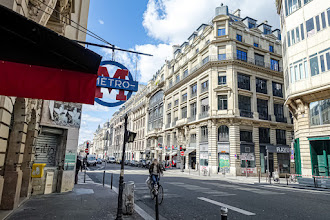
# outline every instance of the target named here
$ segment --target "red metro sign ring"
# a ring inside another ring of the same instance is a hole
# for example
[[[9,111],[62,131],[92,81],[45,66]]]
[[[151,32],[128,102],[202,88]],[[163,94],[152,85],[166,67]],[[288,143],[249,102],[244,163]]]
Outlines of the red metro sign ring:
[[[117,62],[113,61],[102,61],[99,68],[98,72],[97,85],[95,95],[95,102],[101,105],[108,107],[115,107],[121,105],[131,97],[132,93],[138,91],[138,82],[133,80],[133,78],[129,70],[123,65]],[[107,88],[110,94],[113,88],[119,90],[119,94],[116,95],[116,100],[120,100],[115,102],[108,102],[102,99],[104,94],[101,92],[101,88]],[[104,65],[109,65],[114,66],[118,68],[112,78],[110,77],[107,69]],[[127,95],[125,95],[125,91],[128,91]],[[128,77],[128,80],[125,78]]]

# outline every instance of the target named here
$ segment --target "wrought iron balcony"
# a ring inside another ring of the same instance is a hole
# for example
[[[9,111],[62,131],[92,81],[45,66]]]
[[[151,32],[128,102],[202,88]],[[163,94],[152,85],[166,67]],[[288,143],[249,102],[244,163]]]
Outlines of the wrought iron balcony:
[[[208,111],[206,111],[199,114],[199,119],[202,119],[208,117],[209,115]]]
[[[244,110],[240,110],[240,116],[243,117],[253,118],[253,112]]]
[[[196,120],[196,115],[194,115],[188,118],[188,122],[191,122]]]
[[[271,116],[267,114],[259,113],[259,119],[266,120],[272,121],[271,120]]]
[[[275,115],[276,119],[276,122],[280,122],[287,123],[287,118],[281,115],[282,116],[279,116]]]

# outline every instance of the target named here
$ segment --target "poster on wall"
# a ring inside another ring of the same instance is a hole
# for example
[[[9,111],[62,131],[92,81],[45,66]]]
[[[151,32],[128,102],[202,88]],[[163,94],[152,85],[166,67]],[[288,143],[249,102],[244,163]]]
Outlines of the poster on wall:
[[[56,101],[49,101],[49,105],[50,119],[54,124],[62,126],[76,127],[80,127],[81,115],[81,110],[82,106],[80,104],[72,103],[68,103]]]
[[[74,170],[75,166],[76,158],[76,153],[75,153],[71,151],[67,151],[65,157],[64,166],[64,170]]]
[[[219,163],[220,173],[229,173],[230,165],[229,158],[229,154],[219,154]]]

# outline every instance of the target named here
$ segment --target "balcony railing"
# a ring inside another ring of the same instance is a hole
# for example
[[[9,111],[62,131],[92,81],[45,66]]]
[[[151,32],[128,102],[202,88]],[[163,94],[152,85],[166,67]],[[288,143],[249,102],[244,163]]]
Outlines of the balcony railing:
[[[240,110],[240,116],[243,117],[253,118],[253,112],[244,110]]]
[[[208,91],[208,87],[204,87],[204,89],[202,86],[201,93],[207,92]]]
[[[188,118],[188,122],[191,122],[196,120],[196,115],[194,115]]]
[[[267,114],[259,113],[259,119],[266,120],[272,121],[271,120],[271,116]]]
[[[205,118],[209,116],[209,113],[206,111],[199,114],[199,119],[201,119]]]
[[[287,118],[283,116],[276,116],[275,114],[276,122],[280,122],[287,123]]]
[[[203,142],[208,142],[208,136],[201,136],[201,137],[200,141]]]

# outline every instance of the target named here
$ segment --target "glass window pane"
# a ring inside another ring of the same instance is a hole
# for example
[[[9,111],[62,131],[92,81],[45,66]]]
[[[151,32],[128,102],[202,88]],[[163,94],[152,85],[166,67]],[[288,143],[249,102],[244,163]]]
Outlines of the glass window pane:
[[[298,68],[297,64],[294,68],[295,72],[295,79],[296,81],[300,80],[298,69]]]
[[[327,69],[328,70],[330,70],[330,53],[326,53]]]
[[[303,68],[303,64],[302,63],[300,64],[299,65],[300,79],[303,79],[304,77]]]
[[[288,48],[289,47],[291,46],[290,33],[291,32],[287,32]]]
[[[307,37],[310,37],[314,35],[315,31],[314,26],[314,21],[312,17],[311,20],[310,18],[307,22],[306,20],[306,25]]]
[[[307,61],[304,61],[304,68],[305,74],[305,78],[308,78],[308,66]]]
[[[326,28],[326,24],[325,13],[323,12],[321,13],[322,27],[323,29]]]
[[[311,57],[310,61],[311,75],[313,76],[319,74],[319,69],[317,56],[312,58]]]
[[[295,35],[294,30],[291,30],[291,35],[292,45],[295,44]]]
[[[320,31],[320,22],[318,14],[315,18],[316,18],[316,23],[317,31]]]
[[[300,25],[301,33],[301,40],[304,40],[304,29],[303,24]]]
[[[297,27],[296,30],[296,37],[298,43],[300,40],[299,27]]]
[[[290,69],[291,81],[291,83],[294,83],[295,81],[295,77],[293,68],[291,65]]]
[[[330,26],[330,8],[328,8],[327,11],[328,22],[328,26]]]
[[[325,70],[324,56],[325,55],[321,55],[320,57],[321,71],[322,72],[326,71]]]

